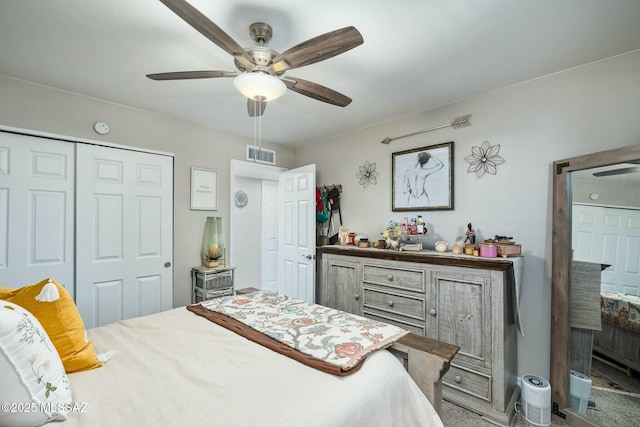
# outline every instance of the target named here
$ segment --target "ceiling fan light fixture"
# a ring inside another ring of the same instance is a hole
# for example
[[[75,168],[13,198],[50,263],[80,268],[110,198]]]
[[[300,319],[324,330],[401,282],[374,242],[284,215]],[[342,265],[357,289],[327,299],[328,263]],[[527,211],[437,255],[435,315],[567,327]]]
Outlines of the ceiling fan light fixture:
[[[243,73],[234,78],[233,83],[237,90],[250,99],[256,99],[256,97],[262,97],[266,101],[272,101],[282,96],[287,90],[286,85],[278,78],[269,74],[258,72],[252,72],[250,73]]]

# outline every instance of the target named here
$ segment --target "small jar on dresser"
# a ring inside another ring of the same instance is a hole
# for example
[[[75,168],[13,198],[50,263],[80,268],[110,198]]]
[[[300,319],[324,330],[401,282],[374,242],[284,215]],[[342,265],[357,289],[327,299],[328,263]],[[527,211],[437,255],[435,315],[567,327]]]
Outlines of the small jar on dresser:
[[[191,272],[192,280],[192,303],[195,303],[223,296],[234,295],[234,271],[235,267],[227,266],[222,267],[211,268],[203,267],[193,267]]]

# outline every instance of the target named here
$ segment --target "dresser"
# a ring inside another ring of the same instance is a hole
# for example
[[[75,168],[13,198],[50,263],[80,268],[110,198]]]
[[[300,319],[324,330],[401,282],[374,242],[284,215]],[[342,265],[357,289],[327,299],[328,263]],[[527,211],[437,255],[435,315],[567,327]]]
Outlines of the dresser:
[[[490,421],[502,425],[511,425],[514,415],[514,404],[519,396],[519,388],[516,383],[517,371],[517,326],[516,271],[521,271],[522,258],[484,258],[431,251],[405,252],[337,246],[318,247],[321,262],[319,299],[321,304],[402,327],[416,334],[459,346],[460,350],[452,361],[450,369],[443,379],[443,398],[480,414]]]

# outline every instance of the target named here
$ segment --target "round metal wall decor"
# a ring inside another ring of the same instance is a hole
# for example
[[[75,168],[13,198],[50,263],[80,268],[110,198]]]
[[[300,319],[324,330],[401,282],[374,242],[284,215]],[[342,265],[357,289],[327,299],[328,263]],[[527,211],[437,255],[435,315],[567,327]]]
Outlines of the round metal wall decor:
[[[245,207],[248,203],[248,197],[246,193],[244,191],[240,190],[235,193],[234,202],[235,206],[241,209]]]

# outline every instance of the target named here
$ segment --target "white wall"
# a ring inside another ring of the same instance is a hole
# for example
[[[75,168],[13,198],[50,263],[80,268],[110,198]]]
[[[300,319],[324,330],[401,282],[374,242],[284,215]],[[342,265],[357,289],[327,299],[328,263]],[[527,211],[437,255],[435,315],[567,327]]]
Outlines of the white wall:
[[[199,252],[206,216],[223,216],[227,243],[229,241],[230,182],[229,177],[230,159],[245,160],[245,144],[255,145],[253,140],[232,135],[151,113],[71,93],[53,89],[0,75],[0,125],[9,126],[83,138],[174,153],[174,306],[181,306],[191,302],[191,286],[190,271],[192,266],[199,265]],[[190,170],[192,166],[218,170],[218,211],[190,211]],[[278,166],[291,167],[293,158],[293,150],[287,147],[262,142],[264,147],[277,151]],[[93,124],[98,121],[106,121],[110,127],[109,135],[101,136],[94,132]]]
[[[639,186],[640,182],[634,181],[624,182],[626,181],[606,181],[595,179],[575,179],[575,175],[572,184],[572,199],[574,203],[579,203],[594,204],[606,206],[640,208],[640,195]],[[595,201],[590,199],[590,195],[594,193],[599,196]],[[623,179],[628,176],[619,175],[619,179]]]
[[[391,212],[391,153],[454,140],[455,209],[451,211],[427,211],[421,213],[428,225],[431,241],[442,239],[452,242],[463,235],[467,223],[472,221],[481,241],[497,234],[513,236],[522,246],[525,257],[523,292],[521,298],[525,337],[519,337],[518,375],[531,374],[549,377],[552,207],[552,161],[640,142],[640,51],[513,86],[412,116],[389,122],[317,144],[300,147],[295,152],[295,165],[315,163],[319,172],[318,185],[343,184],[341,203],[344,222],[350,229],[375,237],[384,229],[390,219],[400,219],[413,213]],[[500,155],[507,161],[498,167],[497,175],[486,175],[481,178],[467,172],[468,163],[463,158],[470,155],[472,146],[480,146],[485,140],[500,145]],[[472,114],[470,127],[457,130],[449,128],[395,141],[388,145],[379,143],[383,138],[399,136],[443,124],[462,114]],[[358,184],[356,174],[365,161],[375,162],[379,173],[378,183],[365,189]]]

